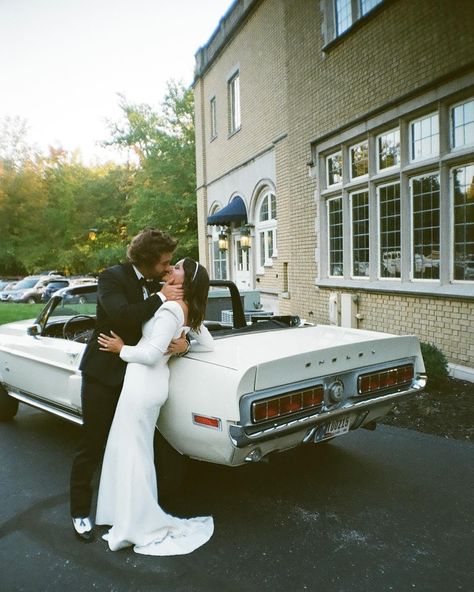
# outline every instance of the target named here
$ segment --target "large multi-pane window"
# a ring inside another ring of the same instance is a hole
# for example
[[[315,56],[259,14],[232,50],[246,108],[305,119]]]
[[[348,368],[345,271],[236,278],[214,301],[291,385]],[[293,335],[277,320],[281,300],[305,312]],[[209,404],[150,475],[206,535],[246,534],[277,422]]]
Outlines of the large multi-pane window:
[[[439,279],[440,227],[440,187],[438,174],[430,174],[411,179],[413,240],[412,241],[412,276],[416,278]]]
[[[438,113],[422,117],[410,123],[410,159],[413,161],[424,159],[439,155],[439,136]]]
[[[328,227],[329,249],[329,275],[334,276],[343,276],[343,217],[342,198],[340,197],[330,199],[327,203],[328,211]]]
[[[474,162],[466,165],[455,168],[452,172],[453,208],[454,227],[453,254],[453,271],[455,280],[474,280]]]
[[[474,99],[472,99],[454,106],[451,110],[451,144],[455,149],[474,144]]]
[[[277,256],[277,245],[276,241],[277,225],[276,197],[274,192],[269,189],[264,189],[257,203],[257,212],[255,233],[257,240],[257,254],[258,272],[263,273],[265,266],[271,266],[273,263],[273,258]]]
[[[377,137],[377,157],[378,169],[381,170],[398,166],[400,162],[400,132],[398,128],[381,134]]]
[[[236,73],[230,80],[228,84],[229,90],[229,99],[230,119],[229,123],[230,129],[229,128],[230,133],[233,133],[240,129],[241,125],[240,90],[240,78],[239,73]]]
[[[383,277],[392,277],[399,278],[401,273],[401,216],[400,183],[394,183],[378,187],[379,234],[380,254],[380,275]]]
[[[368,13],[371,10],[378,5],[382,3],[383,0],[360,0],[360,4],[361,14],[364,15]]]
[[[346,130],[334,136],[333,142],[325,138],[320,152],[316,150],[319,175],[318,191],[321,199],[319,257],[320,280],[334,286],[345,280],[355,282],[365,279],[364,286],[374,289],[388,279],[398,279],[392,285],[401,290],[431,291],[435,283],[448,294],[464,293],[473,287],[464,284],[474,281],[474,98],[438,101],[435,106],[427,100],[425,114],[415,116],[408,110],[396,119],[388,118],[379,127],[368,128],[367,138],[360,139],[360,122],[354,125],[354,140]],[[343,168],[342,162],[348,158],[348,166]],[[377,164],[369,167],[370,161]]]
[[[367,277],[369,274],[369,196],[368,191],[362,191],[351,194],[350,198],[351,202],[352,228],[351,227],[352,249],[352,275],[356,277]]]

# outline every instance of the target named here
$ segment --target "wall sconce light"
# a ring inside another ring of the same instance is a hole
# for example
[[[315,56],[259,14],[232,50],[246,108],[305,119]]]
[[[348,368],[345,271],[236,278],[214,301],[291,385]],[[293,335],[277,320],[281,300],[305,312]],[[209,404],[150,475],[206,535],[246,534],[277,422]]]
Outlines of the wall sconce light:
[[[219,250],[223,251],[227,251],[228,249],[228,237],[226,232],[222,230],[219,234],[218,243]]]
[[[240,228],[240,244],[242,249],[244,250],[248,250],[251,246],[251,230],[252,226],[250,225],[245,225]]]
[[[309,178],[314,179],[316,178],[316,163],[313,161],[315,160],[312,160],[306,163],[308,175]]]

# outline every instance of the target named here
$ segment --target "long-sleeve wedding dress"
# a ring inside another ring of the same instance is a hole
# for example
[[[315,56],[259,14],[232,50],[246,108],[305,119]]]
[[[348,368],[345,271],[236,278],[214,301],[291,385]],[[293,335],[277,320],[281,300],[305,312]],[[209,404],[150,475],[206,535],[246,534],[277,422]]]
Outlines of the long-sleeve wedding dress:
[[[209,351],[213,349],[213,340],[206,327],[202,326],[199,332],[194,332],[184,325],[184,316],[182,308],[177,302],[167,301],[158,309],[153,318],[144,324],[142,338],[136,346],[123,346],[120,355],[128,364],[123,387],[108,439],[103,463],[98,498],[96,524],[112,526],[104,537],[113,551],[133,545],[136,553],[151,555],[179,555],[189,553],[207,542],[212,535],[214,526],[212,517],[201,517],[182,519],[170,515],[163,511],[158,503],[157,484],[153,445],[154,431],[161,407],[168,397],[169,375],[167,348],[172,338],[178,337],[184,329],[190,335],[192,350]]]

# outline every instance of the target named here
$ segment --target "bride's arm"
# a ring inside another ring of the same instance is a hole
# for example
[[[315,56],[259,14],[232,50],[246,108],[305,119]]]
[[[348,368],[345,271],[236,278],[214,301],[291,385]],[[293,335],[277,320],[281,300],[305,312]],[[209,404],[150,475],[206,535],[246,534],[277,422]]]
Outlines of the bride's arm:
[[[190,347],[189,351],[201,352],[210,351],[214,351],[214,341],[212,336],[205,325],[201,325],[199,332],[189,331],[189,337],[191,338]]]
[[[151,337],[143,339],[135,346],[130,346],[124,345],[120,352],[120,357],[127,363],[133,362],[148,365],[153,365],[162,357],[166,354],[169,344],[181,323],[180,319],[167,307],[163,306],[158,311],[155,317]]]

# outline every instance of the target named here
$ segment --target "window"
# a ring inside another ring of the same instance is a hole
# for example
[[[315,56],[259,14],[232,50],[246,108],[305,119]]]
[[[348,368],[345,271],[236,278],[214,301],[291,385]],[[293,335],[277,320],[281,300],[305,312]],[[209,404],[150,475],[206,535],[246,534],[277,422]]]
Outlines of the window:
[[[369,275],[369,197],[368,190],[351,194],[350,198],[351,204],[352,226],[352,232],[351,236],[352,242],[352,275],[356,277],[363,277]]]
[[[336,35],[339,36],[350,27],[352,23],[352,19],[351,0],[335,0],[336,24]]]
[[[227,252],[219,249],[219,234],[221,229],[215,226],[212,226],[212,251],[213,279],[227,279]],[[212,212],[216,214],[216,211]]]
[[[216,103],[216,99],[214,96],[210,101],[210,138],[211,140],[217,137],[217,122]]]
[[[436,156],[439,154],[439,136],[438,113],[423,117],[410,123],[410,160],[414,161]]]
[[[364,142],[353,146],[350,149],[351,177],[353,179],[364,176],[368,174],[368,142]]]
[[[384,0],[360,0],[360,4],[361,12],[362,15],[366,15],[369,12],[375,7],[380,4]]]
[[[401,273],[401,236],[400,197],[400,187],[399,182],[378,187],[379,232],[380,256],[380,276],[385,277],[399,278]]]
[[[458,148],[474,144],[474,98],[468,101],[453,107],[451,111],[451,124],[452,128],[451,135],[451,144],[453,148]]]
[[[400,134],[399,129],[395,129],[380,135],[377,138],[378,169],[381,170],[398,166],[400,161]]]
[[[453,272],[453,279],[458,280],[474,280],[474,162],[470,164],[455,168],[452,172],[453,190],[453,228],[454,232],[453,249],[453,257],[454,261]]]
[[[416,278],[439,279],[440,222],[440,196],[439,175],[433,174],[411,179],[413,240],[412,245],[412,276]]]
[[[471,296],[474,283],[474,137],[470,140],[471,128],[474,124],[474,100],[450,99],[451,88],[447,83],[445,95],[434,104],[432,96],[427,91],[425,104],[420,97],[416,104],[428,114],[416,118],[410,110],[411,103],[400,104],[374,119],[366,121],[367,139],[360,141],[361,122],[357,119],[351,127],[336,132],[332,138],[323,136],[320,146],[314,145],[313,160],[317,162],[318,180],[317,187],[320,203],[318,253],[318,285],[376,290],[380,289],[432,294]],[[342,174],[342,154],[349,157],[348,176]],[[377,162],[375,169],[368,162]],[[446,147],[442,155],[439,146]]]
[[[269,189],[265,189],[262,193],[257,203],[256,229],[257,247],[257,253],[258,273],[264,273],[264,267],[273,265],[273,257],[277,257],[277,245],[276,240],[277,222],[276,199],[275,193]]]
[[[229,96],[230,118],[230,130],[229,130],[231,134],[239,130],[241,126],[240,101],[240,81],[239,72],[233,76],[229,82]]]
[[[321,2],[324,15],[324,34],[326,44],[341,36],[353,26],[356,22],[366,18],[377,6],[382,4],[384,0],[323,0]]]
[[[328,200],[327,204],[328,210],[328,225],[329,247],[329,276],[343,276],[343,222],[342,197],[337,197]]]
[[[327,187],[338,184],[342,182],[342,152],[338,152],[331,155],[326,158],[327,183]]]

